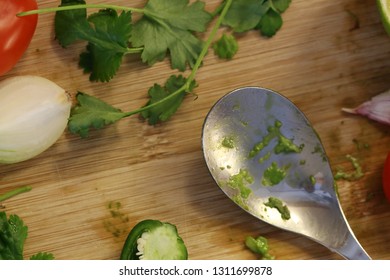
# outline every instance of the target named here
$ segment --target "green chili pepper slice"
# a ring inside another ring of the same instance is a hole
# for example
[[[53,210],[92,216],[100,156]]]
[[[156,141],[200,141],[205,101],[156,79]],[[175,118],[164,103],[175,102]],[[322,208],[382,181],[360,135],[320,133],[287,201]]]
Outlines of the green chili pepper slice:
[[[141,259],[146,260],[184,260],[188,259],[188,252],[183,240],[178,234],[177,228],[172,224],[163,222],[156,220],[143,220],[134,226],[134,227],[130,232],[126,240],[120,256],[120,260],[137,260]]]

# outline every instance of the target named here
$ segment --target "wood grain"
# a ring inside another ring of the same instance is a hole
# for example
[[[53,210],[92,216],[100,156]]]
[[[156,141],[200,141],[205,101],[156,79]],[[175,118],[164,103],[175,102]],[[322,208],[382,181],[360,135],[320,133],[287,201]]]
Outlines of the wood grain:
[[[259,221],[242,211],[221,192],[210,177],[202,156],[201,143],[201,128],[208,110],[224,94],[240,86],[261,86],[276,90],[289,98],[304,111],[322,139],[333,168],[353,169],[345,156],[350,153],[359,159],[366,175],[357,182],[339,182],[339,190],[343,209],[356,235],[369,254],[375,259],[390,259],[390,204],[386,202],[381,187],[381,175],[384,159],[389,150],[390,128],[360,117],[344,114],[339,110],[345,106],[355,106],[390,87],[390,37],[384,32],[374,0],[307,1],[294,0],[284,16],[284,26],[273,39],[264,39],[256,32],[239,35],[239,51],[232,61],[221,61],[210,52],[198,74],[197,99],[187,98],[177,114],[169,122],[153,127],[135,117],[123,120],[105,129],[92,132],[89,138],[82,139],[66,131],[55,145],[36,158],[17,164],[0,166],[0,192],[4,192],[23,185],[30,185],[34,190],[6,201],[4,205],[7,212],[20,215],[29,227],[29,235],[25,248],[26,258],[39,251],[50,251],[59,259],[118,259],[127,232],[140,220],[152,218],[174,223],[187,245],[190,259],[256,259],[255,255],[244,248],[243,241],[247,235],[268,237],[272,254],[278,259],[341,259],[319,244],[298,235],[280,230]],[[155,83],[162,83],[173,73],[167,61],[148,67],[140,63],[137,56],[127,57],[117,76],[109,84],[91,83],[77,66],[78,57],[85,45],[81,42],[63,50],[54,38],[52,14],[39,15],[38,28],[27,52],[12,71],[0,78],[29,74],[43,76],[52,80],[72,93],[82,90],[124,110],[134,109],[145,104],[147,89]],[[108,205],[112,201],[121,202],[120,211],[129,221],[115,219],[110,216]],[[142,7],[143,1],[109,0],[113,3]],[[55,6],[60,2],[51,0],[38,0],[40,8]],[[116,238],[105,225],[110,224],[121,232]],[[220,1],[207,1],[206,8],[211,11]],[[358,149],[357,142],[370,145],[368,149]],[[88,0],[91,3],[104,2]]]

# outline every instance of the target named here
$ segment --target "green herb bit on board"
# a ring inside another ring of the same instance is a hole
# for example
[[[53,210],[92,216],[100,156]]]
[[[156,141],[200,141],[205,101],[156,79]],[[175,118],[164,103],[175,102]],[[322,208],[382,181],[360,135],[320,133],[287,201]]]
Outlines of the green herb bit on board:
[[[275,259],[275,257],[269,253],[269,250],[268,241],[265,237],[261,236],[260,236],[256,238],[249,236],[245,238],[245,244],[247,248],[251,250],[253,252],[260,255],[261,259],[266,260],[271,260]]]
[[[352,141],[355,145],[358,151],[363,150],[368,150],[370,147],[368,143],[365,143],[357,139],[353,139]]]
[[[357,158],[354,157],[350,155],[347,155],[346,158],[351,162],[354,169],[354,171],[349,173],[347,173],[341,170],[337,171],[335,175],[334,176],[335,180],[341,180],[354,181],[358,180],[364,176],[364,171],[363,173],[362,168]]]
[[[127,224],[129,220],[128,216],[126,215],[121,211],[122,207],[121,203],[118,201],[111,201],[110,203],[109,201],[107,208],[109,211],[111,217],[110,218],[103,221],[104,228],[109,232],[115,237],[119,237],[125,233],[127,232],[128,228]]]

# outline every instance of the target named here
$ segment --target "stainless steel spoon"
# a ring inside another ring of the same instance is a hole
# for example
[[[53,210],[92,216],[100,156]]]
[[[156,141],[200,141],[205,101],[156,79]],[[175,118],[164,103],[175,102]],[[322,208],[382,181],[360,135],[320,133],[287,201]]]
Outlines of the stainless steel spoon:
[[[267,89],[255,87],[244,87],[231,92],[220,99],[212,108],[207,116],[203,126],[202,145],[205,159],[212,176],[221,189],[235,202],[246,211],[263,221],[280,228],[303,235],[323,245],[347,259],[371,259],[356,239],[342,211],[334,185],[334,178],[322,144],[317,134],[303,113],[290,100],[275,92]],[[285,207],[279,210],[273,205],[275,201]],[[289,211],[289,216],[282,217],[283,211]]]

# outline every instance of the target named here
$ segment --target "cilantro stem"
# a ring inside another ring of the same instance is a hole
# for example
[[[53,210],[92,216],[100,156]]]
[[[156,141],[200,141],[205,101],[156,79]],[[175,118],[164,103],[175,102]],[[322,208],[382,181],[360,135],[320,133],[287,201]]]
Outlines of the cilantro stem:
[[[227,0],[225,5],[221,13],[211,31],[209,36],[206,41],[204,46],[196,62],[195,63],[191,73],[188,78],[186,84],[184,85],[187,89],[191,83],[194,79],[201,65],[203,60],[207,53],[217,33],[218,29],[219,29],[226,14],[231,5],[233,0]]]
[[[78,4],[76,5],[71,5],[55,7],[38,9],[36,10],[32,10],[18,13],[17,16],[21,17],[23,16],[27,16],[36,14],[53,13],[51,12],[65,11],[81,9],[95,8],[102,9],[111,9],[116,10],[129,11],[139,13],[144,13],[144,9],[135,8],[116,5],[104,4]]]
[[[212,18],[216,17],[219,13],[220,14],[223,9],[225,5],[225,1],[222,2],[224,3],[222,3],[212,12],[211,13]]]
[[[233,0],[227,0],[223,8],[221,13],[211,31],[209,36],[206,41],[194,65],[190,74],[187,79],[185,84],[180,88],[166,97],[156,102],[146,106],[137,109],[124,114],[125,117],[133,115],[152,108],[161,104],[173,98],[187,90],[188,90],[196,75],[216,35],[218,30],[219,29],[226,14],[231,5]]]
[[[142,47],[139,47],[135,48],[127,48],[127,52],[126,50],[125,54],[130,54],[139,53],[143,51],[145,49]]]
[[[32,188],[29,186],[25,186],[18,188],[14,190],[8,192],[4,194],[0,195],[0,202],[8,199],[19,194],[30,191]]]

